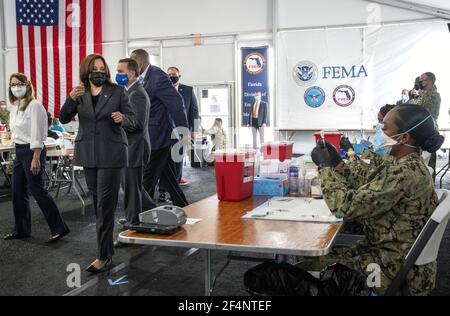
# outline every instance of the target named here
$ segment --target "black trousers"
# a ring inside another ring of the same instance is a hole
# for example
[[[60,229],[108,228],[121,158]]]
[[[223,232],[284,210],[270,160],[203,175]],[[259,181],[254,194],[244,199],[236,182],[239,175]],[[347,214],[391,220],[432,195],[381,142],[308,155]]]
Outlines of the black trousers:
[[[144,167],[138,167],[134,168],[126,168],[124,171],[123,187],[124,191],[124,207],[126,219],[128,223],[132,225],[139,224],[139,214],[145,211],[155,208],[156,206],[147,192],[143,186],[143,173]]]
[[[98,169],[86,168],[85,171],[86,182],[89,190],[93,196],[94,206],[96,218],[97,240],[99,251],[99,256],[97,259],[104,261],[111,259],[114,254],[113,237],[114,230],[115,212],[117,205],[120,185],[123,169]]]
[[[50,228],[52,236],[62,234],[69,231],[69,229],[61,216],[58,208],[54,200],[44,187],[43,175],[45,171],[46,155],[46,149],[42,151],[40,158],[41,169],[38,175],[34,176],[31,171],[31,165],[34,153],[28,145],[16,145],[16,158],[14,162],[12,185],[13,199],[13,208],[15,219],[15,225],[14,234],[26,237],[31,236],[31,217],[29,199],[29,190],[35,199],[44,215],[47,222]]]
[[[178,183],[180,183],[182,178],[183,172],[183,160],[180,162],[175,162],[175,168],[177,172],[177,177]],[[182,146],[180,150],[180,156],[183,157],[184,157],[184,146]]]
[[[144,187],[151,196],[154,196],[155,188],[159,181],[160,183],[170,194],[174,205],[181,207],[185,207],[189,204],[184,194],[179,185],[179,181],[177,179],[177,173],[174,161],[172,160],[171,153],[171,147],[167,147],[158,150],[152,151],[150,163],[144,168]]]

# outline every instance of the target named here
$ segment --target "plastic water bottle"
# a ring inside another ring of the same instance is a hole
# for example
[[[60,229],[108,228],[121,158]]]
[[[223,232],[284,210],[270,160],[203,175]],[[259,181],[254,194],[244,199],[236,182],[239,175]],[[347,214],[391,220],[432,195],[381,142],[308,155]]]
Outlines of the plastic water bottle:
[[[289,188],[290,194],[298,194],[299,190],[299,168],[296,166],[290,166],[289,171]]]
[[[260,176],[260,169],[262,157],[262,154],[258,151],[255,156],[255,176],[258,177]]]

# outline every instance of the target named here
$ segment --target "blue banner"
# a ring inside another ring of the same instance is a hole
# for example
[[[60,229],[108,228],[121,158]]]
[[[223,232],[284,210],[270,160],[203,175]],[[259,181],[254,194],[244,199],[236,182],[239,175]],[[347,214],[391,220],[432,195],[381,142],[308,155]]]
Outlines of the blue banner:
[[[243,104],[242,109],[242,126],[247,127],[258,125],[257,127],[269,126],[270,122],[270,115],[268,75],[268,47],[246,48],[242,48],[242,100]]]

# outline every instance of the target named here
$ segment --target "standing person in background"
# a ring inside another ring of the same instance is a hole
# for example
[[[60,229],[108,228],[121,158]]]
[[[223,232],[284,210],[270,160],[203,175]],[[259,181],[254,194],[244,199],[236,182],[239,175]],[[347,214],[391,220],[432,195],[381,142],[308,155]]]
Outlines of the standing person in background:
[[[11,180],[13,165],[14,158],[14,154],[12,153],[2,153],[1,155],[4,162],[5,160],[5,170],[6,174],[5,176],[5,180],[3,184],[6,187],[11,187]],[[0,124],[2,124],[6,125],[6,131],[4,132],[8,132],[10,128],[9,127],[9,118],[10,114],[7,108],[7,104],[6,101],[0,100]]]
[[[441,97],[437,90],[436,83],[436,77],[432,72],[427,72],[420,77],[419,88],[420,86],[419,96],[416,100],[412,101],[412,103],[423,107],[429,111],[436,122],[438,121],[439,115],[440,113]]]
[[[59,139],[59,135],[54,131],[51,128],[51,127],[53,123],[53,119],[51,113],[47,112],[48,122],[48,137],[54,139],[54,140],[58,140]]]
[[[98,258],[85,270],[91,273],[98,273],[107,270],[112,264],[112,259],[114,252],[113,234],[114,230],[114,215],[117,204],[121,178],[123,170],[128,166],[128,143],[126,134],[122,126],[126,124],[134,124],[134,113],[129,103],[128,97],[124,89],[112,83],[109,68],[103,56],[94,54],[86,57],[80,67],[80,78],[81,84],[73,89],[61,110],[60,119],[63,124],[69,123],[78,114],[80,127],[75,143],[75,165],[84,168],[88,189],[93,194],[94,208],[97,220],[97,228]]]
[[[175,89],[167,74],[159,68],[150,64],[150,60],[148,52],[142,49],[138,49],[132,53],[131,58],[137,61],[141,74],[139,79],[149,96],[151,101],[151,105],[149,125],[149,129],[152,152],[150,162],[146,167],[144,171],[144,186],[150,196],[154,196],[156,186],[160,180],[161,183],[170,194],[174,204],[180,207],[188,206],[188,202],[177,180],[177,173],[173,156],[179,156],[179,153],[172,153],[172,147],[178,140],[172,137],[175,128],[185,128],[188,132],[188,126],[186,114],[182,97]],[[190,135],[185,135],[184,143],[190,142]],[[182,157],[174,157],[180,159]]]
[[[396,103],[397,107],[398,105],[407,104],[409,103],[410,96],[408,95],[410,95],[410,91],[407,89],[403,89],[402,92],[402,96],[401,100],[400,100]]]
[[[441,97],[437,90],[436,83],[436,77],[432,72],[428,72],[421,75],[419,83],[419,87],[420,89],[418,98],[410,102],[423,107],[429,111],[435,121],[436,125],[440,114]],[[429,164],[429,166],[434,170],[433,175],[434,180],[436,176],[437,153],[432,153]]]
[[[9,79],[10,120],[13,143],[16,147],[16,157],[13,170],[13,206],[15,221],[15,227],[13,233],[5,236],[4,240],[11,240],[27,238],[31,236],[31,219],[28,190],[30,190],[44,215],[53,235],[47,242],[54,243],[71,232],[63,220],[55,202],[44,187],[43,177],[46,161],[46,149],[44,143],[47,137],[48,123],[46,112],[42,104],[36,100],[31,82],[22,74],[13,74]]]
[[[183,98],[190,132],[191,132],[191,138],[195,140],[196,124],[196,120],[198,125],[200,125],[198,121],[200,118],[197,98],[194,92],[194,88],[180,83],[181,74],[179,69],[176,67],[170,67],[167,72],[174,86]],[[183,168],[183,162],[179,162],[181,163],[176,163],[177,173],[177,180],[179,181],[180,185],[184,186],[189,184],[188,180],[182,178]],[[180,155],[184,157],[184,147],[181,148]]]
[[[150,160],[150,153],[151,151],[148,127],[150,112],[150,100],[145,90],[139,82],[138,79],[140,73],[138,64],[135,60],[127,58],[119,61],[117,72],[116,80],[118,84],[124,86],[128,94],[130,102],[136,117],[136,124],[131,126],[128,122],[122,125],[128,137],[128,148],[129,164],[124,173],[123,189],[124,189],[125,214],[126,218],[119,221],[119,224],[126,226],[139,224],[139,214],[146,210],[157,207],[143,187],[143,171],[144,167]]]
[[[223,128],[223,122],[221,118],[216,118],[213,127],[207,130],[203,130],[203,134],[211,136],[213,144],[213,148],[211,154],[209,158],[209,161],[214,161],[214,153],[217,151],[226,149],[227,145],[227,138],[225,130]]]
[[[0,100],[0,120],[2,124],[9,125],[9,111],[7,110],[7,106],[6,101],[2,100]]]
[[[258,148],[257,139],[257,135],[259,132],[261,146],[264,142],[265,132],[265,128],[268,124],[269,119],[268,112],[268,104],[262,100],[262,93],[258,91],[255,95],[255,102],[252,106],[251,115],[250,121],[248,127],[252,127],[253,139],[253,148],[256,149]]]

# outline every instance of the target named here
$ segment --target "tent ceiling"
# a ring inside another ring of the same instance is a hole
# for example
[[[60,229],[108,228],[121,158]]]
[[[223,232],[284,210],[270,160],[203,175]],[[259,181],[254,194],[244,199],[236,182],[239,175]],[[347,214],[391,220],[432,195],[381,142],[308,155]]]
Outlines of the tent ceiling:
[[[407,0],[403,2],[409,2],[414,4],[423,5],[430,7],[438,8],[439,9],[450,10],[450,1],[446,0]]]
[[[450,1],[446,0],[365,0],[363,1],[373,2],[386,5],[426,14],[437,17],[446,19],[450,19]]]

